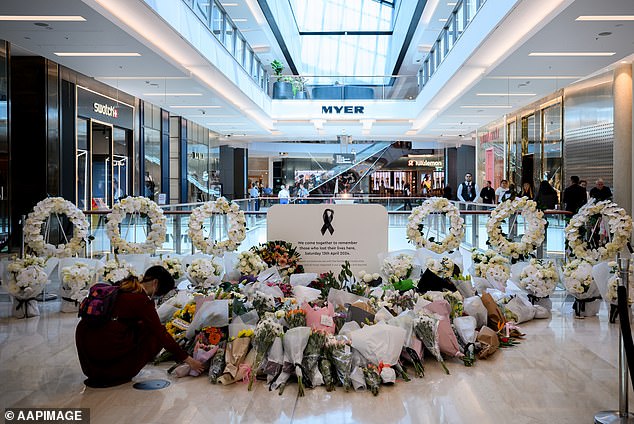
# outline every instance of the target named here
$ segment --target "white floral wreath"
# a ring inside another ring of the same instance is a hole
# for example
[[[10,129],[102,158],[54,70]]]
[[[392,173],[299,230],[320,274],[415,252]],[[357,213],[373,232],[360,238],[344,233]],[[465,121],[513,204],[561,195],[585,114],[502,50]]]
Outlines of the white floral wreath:
[[[234,251],[246,237],[246,221],[244,215],[237,204],[233,202],[229,203],[223,196],[214,201],[210,201],[193,210],[189,219],[189,235],[194,246],[202,252],[211,255],[222,255],[228,251]],[[211,237],[204,237],[203,230],[204,221],[214,214],[226,214],[228,217],[228,240],[216,241]]]
[[[77,254],[84,245],[88,232],[88,223],[84,214],[73,203],[60,197],[51,197],[43,200],[36,204],[33,210],[28,216],[25,222],[24,232],[25,244],[39,256],[69,257]],[[50,218],[50,214],[61,215],[65,215],[73,226],[73,237],[65,244],[60,244],[56,246],[46,242],[41,232],[42,226],[45,221]]]
[[[577,258],[585,260],[591,263],[607,260],[614,258],[617,252],[624,248],[629,240],[632,229],[632,219],[626,212],[615,203],[608,200],[595,203],[593,199],[579,210],[577,214],[573,216],[565,230],[567,240],[573,255]],[[587,244],[580,235],[579,229],[585,226],[591,216],[601,214],[603,219],[607,221],[607,227],[611,236],[611,240],[607,244],[596,249],[592,249],[588,248]]]
[[[458,248],[464,235],[464,220],[460,217],[458,208],[445,198],[433,197],[424,202],[421,206],[414,208],[408,219],[407,234],[407,238],[418,247],[425,248],[437,253],[441,253],[454,250]],[[450,228],[446,237],[440,241],[430,241],[423,235],[422,228],[424,219],[430,214],[435,212],[445,214],[449,219]]]
[[[115,204],[112,210],[107,216],[107,234],[116,253],[152,253],[164,243],[167,229],[166,226],[166,219],[162,209],[154,202],[144,197],[128,197]],[[120,225],[127,214],[146,215],[150,223],[150,230],[147,235],[145,242],[141,243],[128,242],[121,237],[120,229]]]
[[[545,226],[546,222],[543,218],[543,212],[538,209],[536,202],[532,201],[525,197],[508,200],[500,204],[493,210],[487,223],[487,231],[489,243],[492,249],[497,251],[501,254],[511,258],[517,259],[530,254],[543,242],[545,235]],[[519,212],[521,212],[526,224],[525,233],[519,242],[511,242],[502,234],[501,225],[502,221]]]

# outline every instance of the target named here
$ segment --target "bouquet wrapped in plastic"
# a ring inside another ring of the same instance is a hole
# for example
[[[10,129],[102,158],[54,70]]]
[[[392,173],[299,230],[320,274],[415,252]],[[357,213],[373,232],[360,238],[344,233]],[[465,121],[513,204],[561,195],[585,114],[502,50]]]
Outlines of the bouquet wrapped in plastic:
[[[302,364],[306,379],[306,386],[313,387],[323,384],[323,378],[318,367],[320,358],[321,358],[326,341],[327,334],[322,331],[313,329],[309,337],[305,350],[304,349]]]
[[[346,392],[350,390],[351,386],[350,376],[352,365],[352,355],[351,342],[344,336],[329,336],[326,342],[326,350],[329,358],[336,372],[337,377]]]
[[[219,345],[215,353],[211,359],[210,363],[209,372],[208,374],[210,383],[216,384],[223,373],[226,365],[225,359],[226,347],[227,341],[222,341]]]
[[[391,383],[395,382],[397,371],[406,382],[409,378],[403,371],[398,362],[401,351],[405,343],[406,331],[401,328],[381,323],[380,324],[364,327],[349,334],[352,342],[352,347],[359,351],[368,361],[376,366],[381,366],[381,380],[386,383]]]
[[[438,333],[438,329],[440,320],[433,316],[423,313],[418,315],[418,316],[414,323],[414,331],[417,337],[421,340],[425,347],[436,358],[443,368],[446,374],[450,374],[445,364],[440,351]]]
[[[562,280],[566,289],[571,295],[575,297],[573,308],[577,317],[593,316],[597,314],[600,304],[601,297],[597,286],[592,275],[592,265],[588,262],[580,259],[576,259],[569,262],[564,266]]]
[[[423,308],[430,314],[434,314],[434,318],[438,318],[437,328],[436,332],[438,345],[440,352],[452,357],[462,358],[463,354],[460,349],[458,342],[452,328],[450,319],[451,307],[446,300],[436,300]]]
[[[277,322],[272,319],[263,319],[257,324],[253,338],[253,347],[256,352],[256,356],[254,364],[254,369],[250,376],[249,381],[248,390],[252,390],[252,385],[257,373],[263,365],[264,359],[275,339],[283,334],[283,327]]]
[[[253,330],[241,330],[238,334],[238,336],[229,341],[226,348],[225,357],[226,365],[222,376],[217,380],[223,384],[227,384],[236,380],[238,373],[240,364],[243,362],[249,350],[251,339],[254,333]]]
[[[296,375],[298,381],[299,391],[299,396],[304,396],[304,390],[302,364],[303,354],[309,339],[311,332],[310,327],[296,327],[288,330],[283,337],[284,353],[284,365],[282,371],[271,387],[279,389],[282,395],[285,385],[292,374]]]

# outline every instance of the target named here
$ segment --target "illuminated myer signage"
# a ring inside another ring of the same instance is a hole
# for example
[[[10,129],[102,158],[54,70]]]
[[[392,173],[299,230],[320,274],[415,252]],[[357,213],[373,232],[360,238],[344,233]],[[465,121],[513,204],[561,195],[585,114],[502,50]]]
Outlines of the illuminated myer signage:
[[[322,114],[364,114],[364,106],[322,106]]]
[[[444,166],[442,161],[424,160],[408,160],[408,166],[412,167],[416,166],[431,167],[440,167]]]
[[[93,103],[93,108],[94,112],[114,118],[118,118],[118,109],[114,106],[110,106],[106,104],[103,104],[96,102]]]

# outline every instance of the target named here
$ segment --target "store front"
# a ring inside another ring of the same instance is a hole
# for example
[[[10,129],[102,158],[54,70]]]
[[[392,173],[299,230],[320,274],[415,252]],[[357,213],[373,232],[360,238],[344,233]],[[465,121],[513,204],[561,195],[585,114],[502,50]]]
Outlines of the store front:
[[[479,129],[477,135],[477,164],[476,181],[480,188],[485,187],[485,181],[491,181],[492,187],[496,188],[500,186],[501,181],[504,177],[505,165],[504,120],[494,122],[485,127]],[[510,144],[508,146],[515,146]]]
[[[410,154],[396,160],[370,175],[370,193],[383,196],[403,196],[408,185],[412,196],[422,196],[441,195],[445,184],[445,166],[442,151],[433,151],[433,153],[419,154]]]
[[[77,85],[76,90],[77,113],[76,126],[76,205],[81,209],[92,209],[111,208],[114,202],[132,193],[133,169],[131,164],[134,123],[134,107]]]

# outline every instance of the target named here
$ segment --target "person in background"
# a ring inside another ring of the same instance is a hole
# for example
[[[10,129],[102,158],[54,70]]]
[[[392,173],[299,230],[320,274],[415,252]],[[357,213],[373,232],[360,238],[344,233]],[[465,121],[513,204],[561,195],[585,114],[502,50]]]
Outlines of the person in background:
[[[446,185],[443,189],[443,197],[449,200],[453,200],[453,197],[452,188],[450,185]]]
[[[477,185],[472,180],[472,173],[465,173],[465,181],[459,185],[457,192],[457,196],[459,201],[469,203],[474,202],[478,195],[479,189]]]
[[[496,189],[495,194],[495,202],[499,204],[504,193],[508,190],[509,186],[508,180],[505,179],[501,181],[500,185],[501,186]]]
[[[589,196],[597,201],[612,200],[612,193],[609,187],[605,186],[604,182],[601,178],[596,181],[596,186],[590,190]]]
[[[410,202],[411,191],[409,182],[406,182],[403,187],[403,196],[405,197],[404,202],[404,210],[410,210],[412,209],[411,200]]]
[[[522,192],[520,197],[526,197],[530,200],[533,200],[534,196],[533,188],[530,182],[524,182],[522,186]]]
[[[515,184],[511,183],[508,188],[502,195],[500,199],[500,203],[505,201],[508,200],[513,200],[517,197],[517,193]]]
[[[272,196],[273,192],[272,188],[270,188],[268,184],[267,184],[263,190],[263,195],[266,196]]]
[[[297,192],[297,196],[300,200],[299,201],[300,204],[306,204],[308,203],[306,199],[309,195],[309,191],[305,188],[303,183],[300,183]]]
[[[254,210],[259,212],[260,208],[259,197],[259,192],[255,183],[254,182],[249,190],[249,195],[251,199],[254,199]]]
[[[491,186],[491,181],[486,181],[486,185],[480,192],[480,199],[481,197],[483,203],[488,204],[494,204],[496,196],[495,191]]]
[[[587,186],[587,181],[585,180],[580,180],[579,183],[580,186],[583,187],[584,190],[586,190],[586,199],[589,200],[590,198],[589,191],[588,193]]]
[[[542,210],[550,210],[555,209],[558,202],[558,195],[556,191],[550,184],[547,180],[543,180],[545,181],[541,181],[538,191],[535,197],[535,200],[539,209]]]
[[[174,288],[175,282],[169,272],[161,266],[153,266],[146,271],[142,280],[131,277],[118,282],[119,290],[113,306],[111,319],[102,324],[94,324],[82,318],[76,327],[75,340],[80,364],[83,372],[87,377],[85,384],[90,387],[110,387],[129,382],[146,364],[154,359],[163,347],[172,354],[177,362],[185,362],[194,370],[202,372],[204,365],[191,357],[179,346],[161,323],[152,298],[163,296]]]
[[[423,196],[430,196],[431,194],[432,186],[432,182],[431,178],[429,174],[426,174],[422,183],[422,186]]]
[[[570,176],[571,183],[564,191],[562,202],[563,202],[565,210],[576,214],[581,207],[587,202],[587,197],[586,190],[579,185],[580,180],[578,176]]]
[[[280,192],[279,190],[278,196],[280,204],[289,204],[290,194],[288,190],[285,185],[281,185]]]

